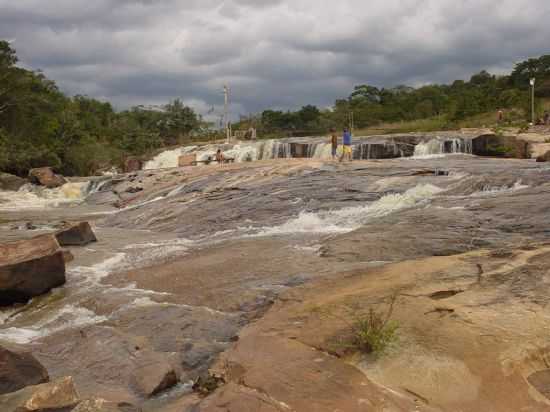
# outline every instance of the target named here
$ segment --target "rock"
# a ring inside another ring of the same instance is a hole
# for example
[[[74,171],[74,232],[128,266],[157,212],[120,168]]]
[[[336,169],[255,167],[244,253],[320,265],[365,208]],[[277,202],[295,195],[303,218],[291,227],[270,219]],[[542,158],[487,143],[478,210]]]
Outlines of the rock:
[[[140,192],[144,190],[143,187],[130,187],[126,189],[125,192],[126,193],[134,194]]]
[[[177,384],[178,380],[176,373],[173,368],[169,363],[162,361],[151,363],[139,367],[132,373],[132,384],[141,394],[147,397],[151,397]]]
[[[120,197],[115,193],[110,190],[108,191],[101,191],[93,193],[86,198],[86,203],[93,205],[110,205],[114,206],[116,204],[120,201]]]
[[[33,238],[9,243],[0,244],[0,307],[17,303],[25,303],[33,297],[46,293],[53,288],[63,285],[66,281],[65,274],[65,264],[62,252],[56,239],[53,235],[44,235]]]
[[[49,382],[49,377],[45,368],[36,360],[32,354],[28,353],[16,353],[0,346],[0,395],[17,391],[27,386]]]
[[[502,157],[511,158],[529,158],[529,143],[524,140],[519,139],[515,136],[490,134],[486,134],[477,137],[472,140],[472,154],[480,156]]]
[[[136,158],[127,158],[124,163],[124,171],[125,173],[129,173],[141,170],[143,166],[143,162],[140,159]]]
[[[535,159],[546,154],[546,153],[550,151],[550,143],[535,143],[531,142],[530,144],[529,142],[529,153],[531,158]]]
[[[55,235],[60,246],[83,246],[93,242],[98,241],[88,222],[82,222],[77,224],[69,226],[58,231]]]
[[[536,162],[546,162],[550,161],[550,150],[546,152],[545,153],[540,155],[536,157]]]
[[[70,412],[141,412],[141,408],[135,406],[127,403],[119,403],[113,402],[98,398],[84,400],[79,403],[77,407]]]
[[[0,172],[0,190],[12,191],[16,191],[29,181],[14,175],[9,174]]]
[[[74,260],[74,256],[70,250],[63,250],[63,256],[65,263],[68,263],[73,261]]]
[[[35,411],[40,412],[50,412],[63,411],[75,406],[79,403],[79,398],[74,385],[72,377],[66,377],[52,382],[34,386],[29,386],[16,392],[0,396],[0,405],[2,405],[2,412],[31,412]]]
[[[196,160],[196,155],[194,154],[190,154],[188,155],[181,155],[178,159],[178,165],[179,167],[192,166],[196,163],[194,163]]]
[[[29,170],[29,177],[32,183],[39,184],[45,186],[49,188],[54,188],[59,187],[67,183],[67,180],[62,176],[56,175],[50,167],[43,167]]]

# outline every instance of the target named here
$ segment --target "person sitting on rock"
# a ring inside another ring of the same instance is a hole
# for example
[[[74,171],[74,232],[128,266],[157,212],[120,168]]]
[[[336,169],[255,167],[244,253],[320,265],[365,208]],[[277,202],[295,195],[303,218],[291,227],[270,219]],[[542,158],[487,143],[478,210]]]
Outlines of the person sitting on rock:
[[[220,165],[224,163],[225,159],[225,157],[221,151],[221,149],[218,149],[215,156],[216,161],[217,161]]]

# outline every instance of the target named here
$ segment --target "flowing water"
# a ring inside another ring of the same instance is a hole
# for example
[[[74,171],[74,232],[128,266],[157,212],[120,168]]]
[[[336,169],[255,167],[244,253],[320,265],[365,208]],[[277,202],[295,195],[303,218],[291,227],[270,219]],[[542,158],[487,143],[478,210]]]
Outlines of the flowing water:
[[[25,306],[0,310],[0,339],[25,345],[32,344],[58,373],[74,373],[86,384],[95,380],[85,369],[65,367],[56,354],[63,353],[72,333],[114,333],[118,331],[155,341],[160,334],[161,353],[177,353],[183,347],[207,352],[200,361],[206,365],[227,346],[240,327],[272,301],[280,291],[312,279],[363,267],[359,263],[321,257],[321,250],[342,241],[346,250],[360,249],[364,242],[356,242],[353,237],[369,230],[377,222],[403,223],[406,229],[392,228],[389,241],[379,232],[375,244],[384,249],[399,241],[399,230],[410,230],[412,222],[438,222],[437,230],[452,230],[435,236],[438,243],[450,243],[465,232],[469,248],[473,243],[473,231],[482,224],[490,224],[486,241],[515,241],[506,225],[514,224],[525,208],[517,202],[550,179],[550,170],[530,163],[496,163],[471,157],[452,156],[443,160],[432,157],[471,152],[471,143],[467,139],[440,138],[418,141],[408,161],[393,159],[385,162],[353,162],[353,166],[327,162],[320,166],[303,163],[302,168],[289,175],[280,174],[278,168],[286,162],[267,162],[256,169],[244,167],[236,177],[221,169],[207,168],[194,180],[184,173],[149,171],[176,166],[179,155],[196,152],[198,159],[213,155],[215,146],[182,148],[162,153],[145,165],[149,172],[140,174],[139,179],[151,174],[152,184],[126,208],[98,215],[92,224],[100,242],[72,249],[76,259],[67,266],[67,284],[45,296],[36,298]],[[70,184],[57,189],[43,189],[28,185],[17,192],[0,192],[0,209],[7,218],[17,210],[16,223],[21,223],[27,210],[31,217],[40,212],[85,208],[87,196],[110,187],[114,183],[109,179]],[[330,144],[320,141],[303,146],[297,141],[267,141],[229,146],[224,152],[241,162],[291,157],[298,152],[308,158],[331,159]],[[365,142],[356,143],[354,157],[367,160],[377,152],[404,158],[403,148],[397,143]],[[407,250],[431,235],[420,230],[403,234],[417,239]],[[94,354],[79,353],[77,347],[71,355],[97,365]],[[525,224],[525,230],[535,230],[542,237],[546,232],[533,223]],[[382,264],[388,260],[384,257],[364,259],[371,264]],[[539,216],[536,207],[544,202],[531,201],[531,216]],[[162,193],[157,192],[157,178],[164,184]],[[434,170],[431,174],[415,174],[419,170]],[[115,384],[125,388],[125,380]],[[109,334],[110,344],[117,340]],[[503,236],[495,230],[502,227]]]

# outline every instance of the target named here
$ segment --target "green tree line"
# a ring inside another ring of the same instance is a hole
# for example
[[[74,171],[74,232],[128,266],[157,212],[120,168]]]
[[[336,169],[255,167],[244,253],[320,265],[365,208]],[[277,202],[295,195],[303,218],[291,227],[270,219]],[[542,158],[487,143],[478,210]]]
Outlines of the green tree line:
[[[366,84],[356,86],[347,98],[337,99],[330,109],[323,110],[311,105],[305,106],[297,111],[288,111],[266,110],[259,114],[241,118],[241,122],[234,128],[257,127],[259,134],[273,134],[282,133],[295,135],[325,132],[331,127],[339,128],[348,127],[352,112],[354,127],[359,128],[370,127],[385,123],[408,121],[437,117],[444,119],[446,128],[455,128],[460,121],[479,114],[500,110],[515,109],[525,117],[530,111],[529,79],[536,78],[536,97],[541,98],[550,98],[550,55],[517,63],[511,74],[498,76],[482,71],[474,75],[467,81],[457,80],[450,84],[433,84],[415,88],[402,85],[391,88],[380,88]],[[526,117],[515,120],[527,121]]]
[[[163,147],[187,142],[194,136],[202,136],[207,127],[202,118],[178,99],[156,108],[137,106],[125,111],[115,111],[110,103],[83,96],[68,97],[59,90],[55,83],[38,71],[31,71],[18,67],[16,51],[5,41],[0,40],[0,170],[24,176],[32,167],[49,166],[66,175],[88,175],[113,165],[121,165],[127,156],[146,156]],[[307,105],[296,111],[267,110],[255,115],[244,117],[232,129],[246,129],[251,126],[257,128],[259,137],[280,137],[286,135],[308,135],[325,133],[331,128],[342,128],[348,126],[352,112],[355,128],[365,128],[385,123],[437,118],[443,119],[446,128],[454,128],[462,119],[500,109],[516,109],[527,117],[529,112],[529,79],[536,78],[537,98],[550,98],[550,54],[518,63],[509,75],[497,76],[484,71],[473,75],[468,81],[457,80],[450,84],[434,84],[415,88],[402,85],[391,88],[380,88],[367,84],[357,85],[346,98],[337,99],[330,109],[320,109],[313,105]]]
[[[190,134],[199,132],[204,124],[196,113],[177,99],[157,108],[136,107],[117,113],[110,104],[85,96],[66,97],[53,82],[40,73],[17,67],[18,58],[15,51],[8,42],[0,40],[0,170],[24,176],[32,167],[49,166],[66,175],[87,175],[112,165],[121,165],[126,157],[144,155],[161,147],[183,142]]]

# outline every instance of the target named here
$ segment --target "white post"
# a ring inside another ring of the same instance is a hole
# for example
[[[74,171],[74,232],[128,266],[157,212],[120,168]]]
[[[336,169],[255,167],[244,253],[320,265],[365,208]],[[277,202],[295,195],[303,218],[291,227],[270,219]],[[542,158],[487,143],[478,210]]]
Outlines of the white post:
[[[230,141],[230,136],[229,121],[228,114],[229,94],[229,89],[227,85],[224,85],[224,118],[226,134],[226,142],[229,143]]]
[[[533,79],[530,79],[531,91],[531,110],[532,124],[534,127],[535,123],[535,78],[531,78]]]

